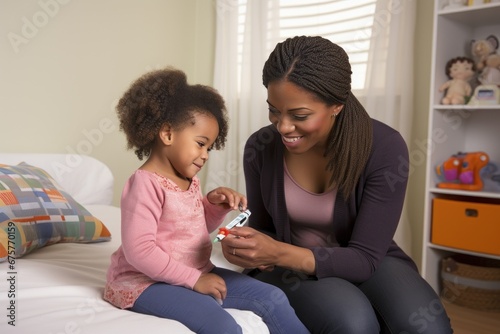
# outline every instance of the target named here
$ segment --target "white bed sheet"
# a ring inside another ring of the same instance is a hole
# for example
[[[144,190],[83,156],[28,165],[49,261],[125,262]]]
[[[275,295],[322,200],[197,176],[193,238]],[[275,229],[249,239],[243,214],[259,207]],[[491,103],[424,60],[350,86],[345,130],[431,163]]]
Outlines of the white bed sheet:
[[[6,308],[11,298],[7,297],[8,283],[5,276],[0,282],[0,304],[3,311],[0,333],[28,333],[64,334],[136,333],[173,333],[177,334],[192,333],[188,328],[176,321],[144,315],[116,308],[102,299],[103,288],[105,284],[105,277],[111,254],[120,245],[120,208],[108,205],[87,205],[86,208],[94,215],[103,221],[112,233],[112,241],[91,244],[62,243],[44,247],[15,261],[16,277],[16,316],[15,327],[9,325]],[[227,309],[243,328],[244,333],[270,333],[260,317],[248,311]],[[220,254],[220,249],[214,247],[213,262],[224,267],[225,261]],[[0,263],[4,277],[8,271],[8,262]]]

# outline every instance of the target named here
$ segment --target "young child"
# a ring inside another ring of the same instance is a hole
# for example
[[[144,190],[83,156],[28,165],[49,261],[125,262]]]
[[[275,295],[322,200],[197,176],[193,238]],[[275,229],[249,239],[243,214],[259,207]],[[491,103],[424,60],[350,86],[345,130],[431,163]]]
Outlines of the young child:
[[[184,72],[170,68],[150,72],[135,81],[119,102],[117,109],[121,129],[126,135],[129,149],[133,149],[140,160],[146,158],[145,162],[129,179],[124,187],[121,200],[121,228],[122,244],[112,256],[104,294],[105,300],[120,308],[180,321],[195,333],[242,333],[242,329],[224,308],[247,309],[262,317],[271,333],[308,333],[281,290],[242,274],[214,266],[210,260],[212,246],[209,234],[221,224],[227,213],[238,208],[246,209],[247,203],[246,197],[232,189],[221,187],[213,190],[203,197],[200,188],[200,182],[196,175],[207,161],[210,149],[222,149],[226,139],[228,124],[223,98],[212,88],[201,85],[189,85]]]

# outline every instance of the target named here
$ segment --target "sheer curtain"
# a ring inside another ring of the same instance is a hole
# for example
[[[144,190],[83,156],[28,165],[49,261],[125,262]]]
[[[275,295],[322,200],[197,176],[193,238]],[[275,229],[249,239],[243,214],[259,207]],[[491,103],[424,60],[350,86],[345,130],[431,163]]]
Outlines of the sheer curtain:
[[[225,149],[221,151],[212,151],[208,163],[204,189],[208,191],[218,186],[228,186],[245,194],[245,186],[242,165],[244,146],[247,138],[255,131],[265,125],[269,124],[266,99],[267,93],[262,83],[262,68],[269,54],[279,40],[279,0],[252,0],[242,7],[239,0],[216,0],[216,36],[214,78],[213,86],[218,90],[225,99],[230,121],[228,136]],[[244,15],[244,20],[240,20],[240,15]],[[239,29],[240,24],[244,25]]]
[[[242,167],[243,147],[248,136],[262,126],[269,124],[267,116],[266,92],[261,79],[263,64],[277,42],[284,38],[280,28],[280,0],[255,0],[247,1],[246,8],[239,6],[239,0],[216,0],[216,48],[214,75],[214,87],[225,97],[230,119],[229,133],[226,148],[222,151],[212,151],[206,173],[205,191],[223,185],[245,192],[244,178]],[[382,121],[398,130],[408,142],[411,137],[411,122],[413,110],[413,72],[413,47],[416,6],[416,1],[377,0],[373,20],[373,26],[369,28],[361,28],[352,36],[358,36],[360,41],[370,40],[364,88],[354,92],[372,117]],[[411,252],[411,237],[405,210],[395,238],[406,251]],[[322,35],[318,32],[308,29],[308,34]],[[341,4],[343,0],[322,1]],[[300,6],[301,1],[287,1],[294,2]],[[334,40],[336,36],[328,36]]]
[[[409,146],[411,137],[411,123],[414,110],[413,105],[413,45],[416,16],[416,1],[377,0],[373,27],[371,32],[370,49],[368,57],[365,88],[361,95],[360,100],[372,118],[382,121],[400,132]],[[411,253],[412,246],[410,223],[405,205],[396,234],[395,239],[406,252]],[[410,166],[401,166],[405,168]]]

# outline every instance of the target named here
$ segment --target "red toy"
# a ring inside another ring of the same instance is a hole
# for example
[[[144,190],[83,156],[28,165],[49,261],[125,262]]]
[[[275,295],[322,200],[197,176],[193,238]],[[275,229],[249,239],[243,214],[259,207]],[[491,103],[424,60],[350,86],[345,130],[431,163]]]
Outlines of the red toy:
[[[489,163],[489,156],[483,152],[472,152],[468,153],[458,152],[457,154],[453,155],[441,165],[436,166],[436,174],[444,181],[437,184],[438,188],[479,191],[483,189],[483,181],[480,174],[482,169]]]

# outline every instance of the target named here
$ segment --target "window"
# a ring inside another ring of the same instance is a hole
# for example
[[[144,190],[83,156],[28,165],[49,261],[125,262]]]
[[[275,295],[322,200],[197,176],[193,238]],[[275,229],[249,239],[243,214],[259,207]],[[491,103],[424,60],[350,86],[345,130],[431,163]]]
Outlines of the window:
[[[352,68],[352,90],[360,90],[364,88],[371,34],[374,18],[376,0],[279,0],[279,32],[281,40],[298,35],[319,35],[331,40],[345,49],[349,57]],[[246,5],[248,0],[239,0],[239,31],[240,57],[241,54]]]

